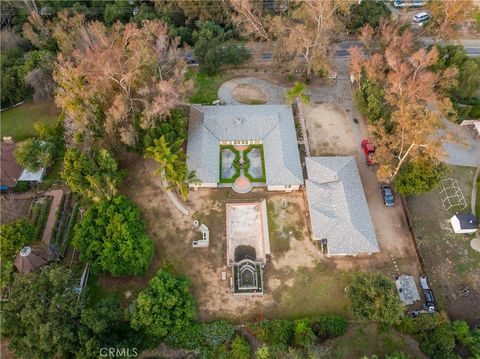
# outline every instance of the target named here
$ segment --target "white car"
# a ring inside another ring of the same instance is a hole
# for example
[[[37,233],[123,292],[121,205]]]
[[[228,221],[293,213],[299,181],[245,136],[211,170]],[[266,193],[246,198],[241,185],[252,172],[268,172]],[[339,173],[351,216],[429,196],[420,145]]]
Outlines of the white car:
[[[418,24],[421,24],[427,21],[430,17],[430,15],[426,12],[420,12],[413,17],[413,21]]]

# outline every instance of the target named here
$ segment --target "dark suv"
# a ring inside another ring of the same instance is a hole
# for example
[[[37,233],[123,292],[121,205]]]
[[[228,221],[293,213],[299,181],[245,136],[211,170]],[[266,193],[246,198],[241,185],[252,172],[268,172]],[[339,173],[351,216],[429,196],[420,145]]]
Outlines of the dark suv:
[[[388,207],[393,207],[395,203],[394,197],[392,189],[389,185],[385,184],[381,184],[381,189],[383,197],[384,204]]]

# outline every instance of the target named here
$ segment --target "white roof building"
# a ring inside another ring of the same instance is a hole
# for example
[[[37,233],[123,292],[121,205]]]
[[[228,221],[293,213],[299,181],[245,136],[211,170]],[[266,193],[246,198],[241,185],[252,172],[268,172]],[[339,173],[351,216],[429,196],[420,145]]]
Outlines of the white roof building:
[[[270,190],[287,189],[296,189],[303,184],[303,177],[293,115],[291,107],[283,105],[228,105],[224,106],[192,106],[190,110],[190,117],[187,150],[187,163],[189,170],[194,170],[198,178],[204,183],[199,186],[210,187],[216,187],[219,181],[220,173],[220,145],[227,144],[249,144],[254,143],[263,145],[266,179],[266,185]]]
[[[326,245],[328,255],[353,255],[379,253],[379,248],[360,177],[354,157],[307,157],[306,162],[308,178],[306,181],[306,185],[313,239],[319,241]]]

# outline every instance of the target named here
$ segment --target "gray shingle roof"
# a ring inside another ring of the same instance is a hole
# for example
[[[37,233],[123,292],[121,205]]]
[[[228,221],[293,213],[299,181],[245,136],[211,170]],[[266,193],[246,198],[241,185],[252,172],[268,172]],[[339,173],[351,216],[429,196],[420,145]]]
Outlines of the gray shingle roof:
[[[267,185],[298,185],[303,184],[303,179],[292,111],[290,107],[282,105],[229,105],[225,106],[192,106],[190,113],[189,134],[187,148],[188,163],[189,170],[195,170],[198,177],[205,183],[217,183],[219,179],[219,151],[220,141],[251,140],[262,141],[264,153]]]
[[[474,214],[470,213],[458,213],[454,215],[456,216],[459,221],[460,227],[462,229],[474,229],[478,228],[478,220]]]
[[[351,255],[361,253],[372,253],[379,252],[379,248],[359,174],[354,157],[307,157],[306,162],[308,177],[306,185],[313,235],[315,240],[327,239],[327,245],[328,253],[332,255]]]

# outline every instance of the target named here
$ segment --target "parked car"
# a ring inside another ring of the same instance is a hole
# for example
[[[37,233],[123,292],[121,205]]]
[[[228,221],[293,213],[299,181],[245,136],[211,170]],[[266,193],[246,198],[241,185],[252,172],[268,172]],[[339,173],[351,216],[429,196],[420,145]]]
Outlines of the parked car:
[[[382,184],[381,186],[381,190],[383,198],[384,204],[388,207],[393,207],[395,203],[393,192],[391,186],[390,186],[386,184]]]
[[[426,12],[420,12],[413,17],[413,21],[418,24],[422,24],[427,21],[430,17],[430,15]]]
[[[435,299],[433,293],[428,284],[427,278],[426,276],[422,276],[421,278],[420,276],[420,284],[423,290],[423,292],[425,296],[426,302],[424,306],[425,310],[428,312],[432,313],[437,311],[438,307]]]
[[[363,139],[361,143],[361,146],[363,150],[365,155],[366,161],[367,166],[375,164],[374,159],[375,147],[374,145],[370,143],[368,139]]]

